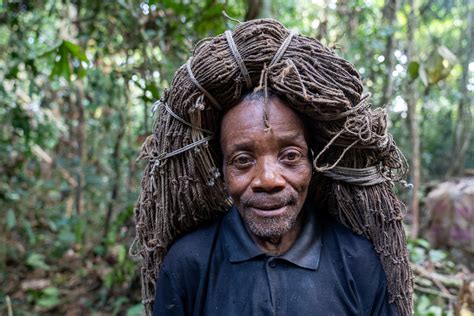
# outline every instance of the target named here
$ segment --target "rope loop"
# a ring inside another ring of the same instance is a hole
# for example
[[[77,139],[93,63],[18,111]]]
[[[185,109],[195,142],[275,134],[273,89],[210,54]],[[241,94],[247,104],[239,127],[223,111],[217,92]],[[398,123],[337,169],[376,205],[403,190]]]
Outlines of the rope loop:
[[[191,66],[192,57],[190,57],[187,62],[186,64],[186,68],[189,76],[191,80],[200,91],[215,105],[218,110],[220,110],[222,109],[220,105],[214,97],[206,90],[202,87],[195,77],[192,71]]]
[[[290,43],[294,36],[298,34],[296,31],[292,30],[291,30],[289,34],[277,51],[274,56],[269,66],[270,68],[280,61],[281,57],[283,56],[287,49]]]
[[[388,180],[383,176],[379,167],[377,166],[373,166],[365,168],[350,168],[337,166],[332,169],[322,172],[322,175],[330,178],[334,180],[341,181],[351,184],[361,186],[370,186],[382,183]]]
[[[175,150],[167,153],[166,152],[162,153],[155,157],[150,158],[150,162],[153,163],[153,167],[151,173],[154,173],[155,168],[159,167],[162,161],[164,161],[172,157],[199,146],[205,144],[209,143],[207,142],[211,140],[215,137],[212,135],[203,138]]]
[[[139,245],[136,244],[139,244],[139,238],[140,237],[136,236],[135,237],[132,242],[132,243],[129,248],[129,256],[133,258],[138,258],[138,256],[144,251],[142,250],[141,250]]]
[[[334,114],[323,116],[318,117],[317,120],[320,121],[324,121],[326,122],[339,120],[351,115],[365,111],[370,108],[371,104],[367,101],[369,101],[371,97],[371,93],[365,93],[365,94],[361,96],[360,101],[354,106],[348,110],[335,115]]]
[[[193,129],[212,135],[214,134],[213,132],[206,129],[196,126],[185,120],[179,116],[174,112],[171,109],[166,102],[163,102],[159,101],[159,105],[157,106],[164,105],[165,109],[167,112],[169,114],[174,118],[185,125]]]
[[[239,68],[241,73],[244,78],[246,83],[246,86],[249,90],[252,86],[252,82],[248,71],[235,43],[233,39],[232,33],[229,29],[224,32],[230,50]]]
[[[363,142],[369,142],[372,138],[372,122],[368,116],[361,117],[363,116],[355,116],[347,119],[344,124],[344,129],[350,134],[359,138]]]
[[[331,165],[318,166],[318,161],[322,154],[326,152],[335,141],[342,135],[345,130],[343,129],[337,133],[326,145],[318,154],[316,157],[313,161],[313,167],[316,171],[321,172],[327,171],[332,169],[336,167],[337,165],[342,159],[348,150],[349,150],[354,146],[361,140],[357,139],[345,148],[337,160]]]

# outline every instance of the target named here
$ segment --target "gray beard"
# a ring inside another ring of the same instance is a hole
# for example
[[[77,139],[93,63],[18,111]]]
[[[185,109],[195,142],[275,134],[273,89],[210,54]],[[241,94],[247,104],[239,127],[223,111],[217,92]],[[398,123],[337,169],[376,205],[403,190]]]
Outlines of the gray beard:
[[[265,218],[259,217],[250,212],[245,210],[245,207],[241,214],[245,223],[250,231],[255,235],[263,238],[278,237],[283,235],[290,231],[295,225],[299,213],[297,209],[297,205],[291,205],[291,211],[280,216]]]

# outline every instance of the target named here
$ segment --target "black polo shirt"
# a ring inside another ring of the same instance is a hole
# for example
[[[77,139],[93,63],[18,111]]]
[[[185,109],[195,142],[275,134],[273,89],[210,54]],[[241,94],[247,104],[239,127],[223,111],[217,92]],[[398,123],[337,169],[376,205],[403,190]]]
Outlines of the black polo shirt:
[[[254,242],[248,233],[235,206],[221,219],[181,238],[172,246],[163,263],[158,280],[154,310],[154,315],[335,315],[396,315],[394,306],[387,301],[385,275],[378,257],[369,241],[330,219],[308,211],[301,233],[293,245],[285,254],[278,256],[267,256]]]

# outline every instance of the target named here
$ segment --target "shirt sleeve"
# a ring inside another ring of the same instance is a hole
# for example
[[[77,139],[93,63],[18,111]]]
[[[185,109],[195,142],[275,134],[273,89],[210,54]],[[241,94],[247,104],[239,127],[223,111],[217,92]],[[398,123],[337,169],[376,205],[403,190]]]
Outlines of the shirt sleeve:
[[[176,282],[173,277],[171,273],[163,269],[160,271],[160,275],[156,284],[156,290],[154,306],[153,311],[153,316],[175,315],[178,316],[182,315],[186,315],[185,311],[184,296],[176,287]]]

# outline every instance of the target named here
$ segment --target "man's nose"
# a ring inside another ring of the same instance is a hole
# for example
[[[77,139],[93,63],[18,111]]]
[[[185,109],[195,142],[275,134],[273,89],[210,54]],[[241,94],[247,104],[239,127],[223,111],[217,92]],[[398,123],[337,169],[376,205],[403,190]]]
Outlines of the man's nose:
[[[283,190],[286,184],[285,180],[281,173],[280,166],[276,160],[271,158],[261,159],[261,160],[257,162],[254,177],[251,184],[252,190],[255,192],[273,192]]]

